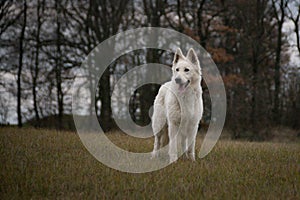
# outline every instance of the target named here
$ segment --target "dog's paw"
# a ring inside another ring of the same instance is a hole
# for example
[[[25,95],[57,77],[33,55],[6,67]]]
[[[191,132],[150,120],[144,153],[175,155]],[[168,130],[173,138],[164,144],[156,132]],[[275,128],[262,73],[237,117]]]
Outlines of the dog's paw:
[[[158,152],[157,151],[153,151],[151,154],[151,159],[154,159],[158,157]]]
[[[195,156],[195,154],[190,154],[189,157],[194,163],[196,161]]]
[[[169,162],[171,163],[176,162],[178,158],[177,155],[175,155],[171,154],[169,157]]]
[[[193,153],[186,153],[185,155],[186,159],[192,160],[194,163],[196,161],[195,156],[195,154]]]

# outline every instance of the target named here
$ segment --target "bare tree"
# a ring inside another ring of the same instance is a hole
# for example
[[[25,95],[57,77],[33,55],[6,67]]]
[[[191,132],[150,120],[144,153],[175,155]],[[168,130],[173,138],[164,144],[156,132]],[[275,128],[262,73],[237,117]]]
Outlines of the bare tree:
[[[299,24],[299,2],[289,0],[258,0],[254,1],[244,0],[235,1],[183,0],[165,1],[151,0],[130,1],[102,0],[75,1],[67,0],[62,2],[57,0],[46,1],[44,0],[32,1],[25,0],[20,3],[16,1],[0,1],[0,45],[1,75],[3,74],[2,86],[18,103],[17,110],[19,126],[27,119],[35,117],[36,121],[44,117],[55,114],[60,123],[54,123],[61,128],[63,115],[70,113],[70,86],[74,75],[86,55],[101,42],[120,31],[135,27],[149,26],[162,27],[170,27],[191,37],[200,43],[211,55],[218,67],[223,77],[227,92],[228,106],[227,125],[231,130],[235,129],[234,137],[241,137],[247,129],[252,137],[260,137],[259,129],[264,129],[276,121],[291,127],[298,127],[299,99],[299,69],[298,65],[289,61],[287,40],[283,27],[288,18],[294,24],[296,39],[296,47],[300,53]],[[104,130],[110,130],[114,124],[112,117],[111,98],[112,86],[127,71],[134,66],[148,62],[157,62],[170,64],[172,55],[162,50],[142,49],[124,55],[108,67],[97,84],[95,79],[99,72],[94,59],[88,64],[92,69],[87,79],[90,83],[90,91],[98,89],[89,109],[90,115],[95,111]],[[143,124],[149,122],[148,110],[156,93],[158,86],[149,84],[137,89],[130,99],[131,105],[131,114],[134,120]],[[205,103],[206,107],[205,118],[209,122],[210,110],[210,100],[208,91],[203,81]],[[10,77],[18,77],[15,83]],[[14,59],[16,54],[19,59]]]
[[[300,5],[299,1],[297,5],[295,2],[290,2],[288,9],[289,11],[289,19],[292,20],[292,21],[294,25],[294,30],[296,37],[296,46],[298,50],[300,57],[300,28],[299,30],[300,22]],[[292,11],[292,9],[295,9],[295,12]],[[293,7],[294,5],[294,8],[289,8],[292,7]],[[292,4],[294,3],[296,4]]]
[[[274,10],[274,15],[276,19],[277,25],[277,39],[276,52],[275,65],[274,70],[275,68],[274,78],[275,88],[274,95],[274,99],[273,112],[274,122],[276,123],[280,122],[280,116],[279,112],[280,102],[279,103],[280,96],[279,98],[280,92],[280,88],[281,82],[280,84],[281,71],[280,73],[281,66],[281,62],[282,42],[282,30],[283,24],[285,19],[286,11],[285,12],[288,2],[288,0],[272,0],[272,6]]]
[[[61,7],[60,2],[59,0],[55,0],[56,20],[56,38],[55,43],[56,47],[55,66],[55,71],[56,89],[58,113],[58,122],[59,127],[57,128],[61,128],[62,124],[62,119],[64,110],[63,106],[64,106],[63,98],[64,99],[62,88],[62,63],[61,40],[61,17],[60,19]]]
[[[8,114],[9,110],[8,99],[6,97],[7,93],[4,92],[6,91],[0,91],[0,108],[1,106],[0,113],[0,125],[3,124],[4,124],[8,123]]]
[[[38,108],[37,95],[37,81],[39,73],[39,65],[40,57],[39,59],[40,53],[41,43],[40,38],[42,22],[41,20],[41,16],[44,9],[45,2],[44,0],[42,1],[38,0],[37,3],[36,9],[37,21],[35,37],[35,43],[36,41],[35,50],[35,61],[34,68],[31,73],[32,75],[32,88],[33,100],[33,104],[35,116],[37,123],[37,125],[40,119]]]
[[[20,33],[19,46],[19,61],[17,79],[17,108],[18,122],[18,126],[21,127],[22,127],[22,119],[21,102],[21,89],[22,91],[21,84],[21,76],[23,64],[23,55],[24,51],[23,47],[25,32],[27,16],[27,4],[26,0],[24,0],[23,3],[23,19],[22,28]]]
[[[101,42],[106,39],[110,36],[116,34],[122,21],[123,14],[125,13],[126,7],[128,3],[128,0],[120,1],[112,1],[104,0],[99,2],[95,0],[90,0],[91,10],[91,15],[90,20],[88,24],[90,28],[95,35],[97,40],[97,42]],[[98,98],[96,102],[100,100],[101,102],[100,115],[99,120],[102,128],[106,131],[110,130],[113,125],[111,105],[111,92],[110,77],[112,72],[110,69],[106,69],[103,74],[99,82],[100,85],[99,90]]]
[[[0,4],[0,36],[11,26],[16,23],[16,22],[20,17],[22,14],[23,13],[19,11],[15,11],[18,9],[11,9],[14,3],[13,1],[1,1]]]

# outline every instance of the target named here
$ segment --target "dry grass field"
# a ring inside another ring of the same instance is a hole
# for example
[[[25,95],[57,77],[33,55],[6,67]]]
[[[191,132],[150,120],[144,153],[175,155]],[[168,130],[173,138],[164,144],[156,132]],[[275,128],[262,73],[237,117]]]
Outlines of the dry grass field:
[[[175,163],[161,170],[149,173],[139,174],[124,173],[107,167],[96,160],[83,146],[77,134],[70,132],[61,132],[50,130],[27,128],[22,129],[12,128],[0,128],[0,199],[300,199],[300,142],[288,143],[249,142],[227,141],[221,140],[209,155],[203,159],[198,158],[196,162],[192,162],[181,159]],[[138,152],[150,151],[152,147],[152,140],[131,139],[121,134],[116,133],[108,135],[112,141],[123,148]],[[199,151],[201,138],[198,138],[197,145]]]

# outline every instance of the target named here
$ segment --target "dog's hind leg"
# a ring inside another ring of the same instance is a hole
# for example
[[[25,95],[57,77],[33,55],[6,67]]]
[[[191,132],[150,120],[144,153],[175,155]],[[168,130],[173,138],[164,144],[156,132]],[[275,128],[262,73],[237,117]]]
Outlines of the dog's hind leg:
[[[166,118],[163,106],[160,104],[154,104],[154,110],[152,118],[152,127],[154,135],[154,146],[152,154],[152,157],[156,157],[157,155],[158,150],[162,147],[165,134],[163,129],[166,123]]]
[[[157,157],[158,155],[158,150],[167,144],[168,142],[167,126],[165,125],[161,131],[157,134],[154,137],[154,146],[152,154],[152,157]]]
[[[169,126],[165,125],[161,132],[160,141],[160,148],[161,148],[166,145],[167,145],[169,141],[168,132],[168,127]]]
[[[156,135],[154,137],[154,147],[152,153],[152,158],[159,156],[158,155],[158,151],[160,147],[160,144],[159,137],[160,136]]]

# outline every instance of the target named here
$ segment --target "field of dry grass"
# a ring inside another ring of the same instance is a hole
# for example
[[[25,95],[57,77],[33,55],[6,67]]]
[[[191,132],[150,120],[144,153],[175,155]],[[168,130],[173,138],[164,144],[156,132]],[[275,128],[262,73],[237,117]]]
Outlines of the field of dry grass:
[[[149,173],[139,174],[124,173],[107,167],[96,160],[83,146],[77,134],[70,132],[59,132],[51,130],[41,130],[29,128],[22,129],[12,128],[0,128],[0,199],[39,199],[43,198],[52,199],[145,199],[271,199],[300,199],[300,142],[290,143],[283,143],[220,141],[210,154],[203,159],[198,159],[195,163],[181,159],[175,163],[161,170]],[[121,134],[110,134],[109,138],[116,144],[123,148],[138,152],[150,151],[152,147],[152,140],[131,139]],[[197,142],[198,151],[200,146],[200,138]]]

